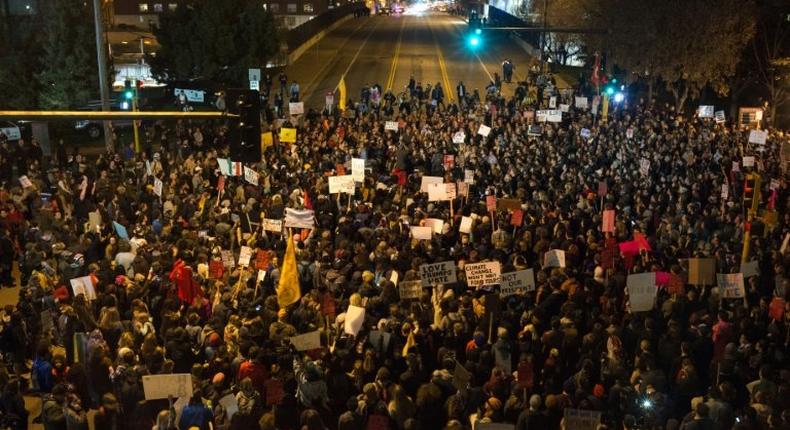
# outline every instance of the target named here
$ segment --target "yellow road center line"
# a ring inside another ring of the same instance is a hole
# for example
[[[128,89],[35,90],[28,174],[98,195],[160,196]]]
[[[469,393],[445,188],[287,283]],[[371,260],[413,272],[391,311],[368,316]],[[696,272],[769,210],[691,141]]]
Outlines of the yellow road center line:
[[[386,85],[386,91],[391,90],[394,83],[395,76],[397,69],[398,61],[402,43],[402,39],[403,31],[406,21],[407,17],[402,17],[402,21],[400,29],[390,70]]]
[[[443,82],[445,87],[444,92],[449,102],[453,102],[453,92],[451,88],[449,78],[446,67],[446,64],[435,33],[432,26],[429,20],[429,26],[432,36],[436,50],[441,74]]]

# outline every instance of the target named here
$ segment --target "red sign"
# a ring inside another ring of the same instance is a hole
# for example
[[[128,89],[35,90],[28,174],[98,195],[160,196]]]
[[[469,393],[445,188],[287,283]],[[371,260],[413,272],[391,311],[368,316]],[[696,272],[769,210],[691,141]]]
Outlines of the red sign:
[[[516,209],[512,211],[511,220],[511,224],[514,226],[521,226],[521,225],[523,221],[523,211],[520,209]]]
[[[491,195],[487,196],[486,197],[486,207],[488,212],[494,212],[496,209],[497,201],[495,196],[489,196]]]
[[[443,162],[445,170],[450,170],[454,168],[455,164],[455,156],[453,155],[445,154],[443,160]]]
[[[258,270],[268,270],[271,260],[271,253],[267,250],[258,250],[255,260],[255,268]]]
[[[221,260],[211,260],[209,263],[209,277],[212,279],[221,279],[224,274],[225,269]]]
[[[769,316],[773,319],[777,321],[781,321],[784,316],[785,306],[785,302],[784,298],[774,297],[769,306]]]
[[[264,383],[266,391],[266,402],[267,406],[275,405],[279,405],[282,401],[284,396],[283,383],[280,379],[270,379]]]

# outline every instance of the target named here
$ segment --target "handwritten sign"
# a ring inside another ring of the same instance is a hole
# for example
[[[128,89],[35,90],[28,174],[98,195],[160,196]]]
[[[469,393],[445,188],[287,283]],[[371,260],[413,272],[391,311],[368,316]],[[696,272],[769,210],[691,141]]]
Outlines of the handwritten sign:
[[[642,312],[652,310],[657,292],[656,283],[656,274],[654,272],[627,275],[627,285],[630,307],[632,312]]]
[[[283,228],[283,221],[276,219],[265,218],[262,220],[263,228],[264,230],[279,233],[281,233]]]
[[[716,274],[717,283],[720,290],[721,297],[725,299],[732,299],[743,298],[745,297],[744,278],[743,273],[735,273],[733,274]]]
[[[316,330],[311,332],[295,336],[289,338],[289,340],[294,347],[298,351],[304,351],[317,349],[321,348],[320,335],[320,331]]]
[[[533,268],[524,270],[502,274],[500,282],[500,297],[506,297],[514,294],[527,292],[535,290],[536,287]]]
[[[446,261],[442,262],[429,264],[420,265],[420,275],[423,287],[430,287],[436,284],[441,284],[445,285],[457,282],[456,266],[454,261]]]
[[[447,201],[455,199],[456,195],[456,183],[434,183],[428,185],[428,201]]]
[[[192,376],[188,373],[183,373],[179,374],[143,375],[143,383],[144,395],[146,400],[166,399],[170,396],[175,398],[182,397],[191,397],[193,393],[192,386]]]
[[[365,160],[358,158],[352,158],[352,172],[351,176],[352,176],[355,182],[364,182],[365,174]]]
[[[428,192],[430,184],[441,184],[444,182],[442,177],[432,176],[422,176],[421,183],[420,192]]]
[[[364,323],[365,315],[365,308],[352,305],[349,306],[346,312],[344,327],[344,333],[356,336],[359,331]]]
[[[297,133],[295,128],[282,128],[280,131],[280,136],[279,138],[281,142],[286,143],[296,143],[296,139]]]
[[[688,284],[693,285],[714,285],[715,279],[715,260],[711,258],[690,258],[688,261],[689,274],[688,279]]]
[[[413,238],[419,240],[431,240],[432,231],[431,227],[415,226],[411,226],[410,229]]]
[[[479,287],[489,285],[494,285],[499,284],[501,277],[501,264],[498,262],[481,262],[483,263],[467,264],[465,267],[465,273],[468,286],[473,287]]]
[[[353,175],[343,175],[341,176],[330,176],[328,179],[329,189],[329,193],[332,194],[342,193],[349,194],[355,194],[355,183]]]
[[[385,130],[390,131],[398,131],[398,122],[396,121],[386,121],[385,124]]]
[[[489,136],[489,135],[491,131],[491,127],[482,124],[479,126],[478,133],[480,135],[481,135],[485,137]]]
[[[544,254],[544,267],[557,267],[562,268],[566,267],[565,256],[565,250],[554,249],[549,251]]]
[[[444,221],[440,219],[433,218],[429,218],[424,221],[424,225],[431,228],[432,232],[436,234],[442,234],[444,225]]]
[[[742,160],[742,165],[745,167],[753,167],[755,163],[755,159],[754,156],[744,156]]]
[[[452,139],[453,143],[458,144],[463,144],[465,141],[465,134],[463,131],[459,131],[454,134]]]
[[[588,107],[588,101],[587,97],[582,97],[576,96],[575,99],[575,107],[579,109],[587,109]]]
[[[602,232],[615,232],[615,210],[605,210],[603,213]]]
[[[299,115],[304,113],[304,106],[303,102],[290,102],[289,105],[289,114],[292,115]]]
[[[74,296],[81,294],[85,295],[85,300],[92,301],[96,299],[95,287],[91,276],[85,276],[77,278],[71,279],[70,282]]]
[[[414,281],[401,281],[398,286],[399,293],[400,299],[404,300],[411,299],[416,299],[420,297],[422,293],[423,283],[419,280]]]
[[[158,196],[158,197],[162,197],[163,189],[163,183],[160,179],[156,178],[154,180],[154,185],[153,190],[154,194]]]
[[[259,174],[253,169],[246,166],[244,166],[244,177],[247,182],[253,185],[258,185],[259,183]]]
[[[475,174],[474,170],[466,169],[464,171],[464,181],[462,182],[469,184],[473,184],[474,182],[474,174]]]
[[[748,141],[749,143],[753,143],[765,146],[768,134],[766,130],[751,130],[749,134]]]
[[[245,267],[249,266],[252,254],[252,250],[250,247],[246,246],[242,246],[240,250],[240,253],[238,262],[239,266]]]
[[[221,256],[224,267],[231,268],[235,266],[235,261],[232,252],[229,250],[221,250]]]
[[[461,233],[470,234],[472,229],[473,221],[471,217],[462,216],[461,222],[459,226],[459,232]]]

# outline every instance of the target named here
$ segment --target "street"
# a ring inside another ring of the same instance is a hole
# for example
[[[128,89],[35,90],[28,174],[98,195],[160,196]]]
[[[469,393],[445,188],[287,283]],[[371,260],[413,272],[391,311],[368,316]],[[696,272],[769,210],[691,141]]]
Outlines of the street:
[[[336,89],[341,76],[345,76],[348,97],[356,101],[363,86],[378,83],[384,91],[391,90],[397,95],[405,88],[411,75],[423,85],[441,83],[445,90],[445,101],[456,100],[455,87],[462,80],[471,94],[477,88],[483,96],[487,84],[492,80],[495,73],[502,75],[501,64],[505,58],[511,58],[516,66],[513,83],[503,85],[503,93],[508,96],[513,94],[516,81],[524,78],[531,57],[504,33],[484,32],[480,46],[474,51],[467,44],[465,36],[468,25],[462,18],[432,11],[421,16],[415,15],[375,16],[347,20],[324,38],[286,69],[289,81],[295,80],[301,85],[302,98],[308,107],[323,108],[325,94]]]

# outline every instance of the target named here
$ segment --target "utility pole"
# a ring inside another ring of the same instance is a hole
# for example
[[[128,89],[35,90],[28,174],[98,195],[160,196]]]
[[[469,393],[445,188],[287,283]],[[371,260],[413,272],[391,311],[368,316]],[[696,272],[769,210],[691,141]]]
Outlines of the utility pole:
[[[98,76],[102,111],[110,111],[109,90],[107,86],[107,66],[106,43],[104,37],[103,21],[100,0],[92,0],[94,12],[94,22],[96,41]],[[113,150],[113,145],[112,136],[110,124],[109,120],[103,120],[103,126],[105,145],[108,150]]]

